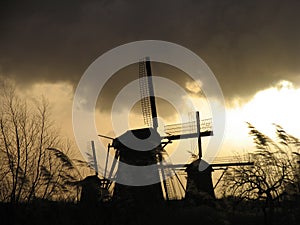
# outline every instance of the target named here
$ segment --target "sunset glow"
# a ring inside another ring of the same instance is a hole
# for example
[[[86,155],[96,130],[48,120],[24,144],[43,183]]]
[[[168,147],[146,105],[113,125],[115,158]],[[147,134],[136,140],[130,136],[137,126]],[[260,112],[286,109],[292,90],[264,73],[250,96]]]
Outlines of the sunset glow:
[[[280,125],[288,132],[296,136],[300,136],[298,125],[300,124],[300,108],[297,103],[300,98],[300,89],[298,89],[290,82],[286,81],[282,81],[271,87],[257,92],[249,101],[245,102],[238,100],[232,101],[226,108],[226,131],[224,135],[223,145],[219,154],[226,156],[231,155],[235,152],[247,152],[253,150],[252,140],[249,136],[246,122],[249,122],[261,131],[271,137],[275,136],[274,123]],[[71,139],[73,140],[71,119],[68,114],[68,110],[72,103],[72,87],[67,84],[53,84],[41,83],[27,89],[23,90],[23,94],[31,98],[40,94],[44,95],[52,105],[52,113],[62,132]],[[96,120],[99,131],[107,135],[112,135],[116,132],[112,130],[111,121],[103,118],[109,118],[110,114],[101,113],[96,110]],[[190,97],[186,96],[182,99],[190,98],[193,103],[203,116],[203,119],[212,117],[209,107],[209,101],[203,98],[196,98],[194,95]],[[141,113],[139,114],[131,113],[127,115],[128,111],[124,111],[124,114],[121,114],[117,117],[121,120],[127,119],[131,128],[144,127],[143,120]],[[164,121],[164,124],[178,123],[178,118],[176,114]],[[190,141],[186,149],[191,148]],[[206,142],[204,139],[204,152],[205,148]],[[190,89],[195,88],[190,84]],[[141,107],[138,102],[136,107]],[[185,153],[183,158],[188,157]],[[199,92],[198,88],[195,92]]]

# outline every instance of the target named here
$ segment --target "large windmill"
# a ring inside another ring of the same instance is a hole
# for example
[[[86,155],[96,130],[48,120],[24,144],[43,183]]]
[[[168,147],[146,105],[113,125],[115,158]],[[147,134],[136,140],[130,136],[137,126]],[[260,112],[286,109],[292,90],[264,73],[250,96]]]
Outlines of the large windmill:
[[[195,112],[195,118],[191,122],[180,124],[176,124],[165,126],[165,131],[166,135],[161,136],[158,132],[158,126],[156,100],[153,86],[151,64],[149,57],[139,62],[139,79],[141,98],[141,104],[144,120],[146,127],[127,131],[118,137],[112,139],[112,143],[108,147],[108,154],[113,148],[115,160],[112,162],[110,170],[107,169],[108,165],[106,160],[105,171],[110,171],[105,175],[108,179],[104,185],[108,188],[111,186],[114,180],[127,181],[134,180],[137,175],[129,171],[124,172],[124,168],[122,168],[122,163],[140,167],[152,165],[157,165],[149,177],[144,177],[146,184],[148,179],[151,180],[156,179],[160,181],[153,184],[139,186],[121,184],[125,182],[116,182],[114,185],[114,198],[119,199],[126,199],[130,198],[136,201],[142,201],[155,202],[176,197],[176,188],[172,179],[176,179],[175,183],[179,184],[181,189],[185,188],[177,174],[174,167],[170,165],[167,153],[165,147],[173,142],[172,141],[193,138],[197,138],[198,142],[198,153],[200,160],[202,156],[201,137],[210,136],[214,133],[212,131],[211,120],[200,120],[199,112]],[[147,139],[147,143],[143,149],[139,151],[133,147],[129,147],[126,143],[130,143],[130,146],[134,146],[138,141]]]

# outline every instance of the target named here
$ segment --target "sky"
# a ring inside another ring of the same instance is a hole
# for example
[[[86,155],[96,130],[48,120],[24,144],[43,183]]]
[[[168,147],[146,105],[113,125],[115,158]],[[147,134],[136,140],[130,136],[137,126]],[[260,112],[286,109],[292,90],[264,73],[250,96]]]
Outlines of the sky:
[[[246,122],[250,122],[269,135],[273,133],[272,123],[277,123],[293,134],[300,137],[299,124],[300,124],[298,104],[300,96],[300,13],[300,2],[295,0],[279,1],[241,0],[202,0],[128,1],[124,0],[82,1],[16,1],[0,0],[0,75],[15,81],[21,93],[27,97],[43,94],[48,98],[53,107],[54,117],[65,134],[72,138],[72,102],[75,89],[82,75],[93,61],[107,51],[120,45],[139,40],[163,40],[181,45],[196,53],[212,70],[222,89],[226,103],[227,129],[224,135],[224,142],[221,153],[225,155],[240,150],[246,151],[251,145],[251,140],[247,134]],[[99,130],[106,134],[112,135],[110,121],[105,120],[110,114],[110,105],[120,90],[129,82],[135,79],[136,72],[135,67],[129,67],[120,72],[124,75],[111,79],[101,94],[96,116],[101,124]],[[182,72],[173,68],[154,65],[154,72],[172,80],[184,88],[197,103],[201,102],[201,92]],[[166,104],[161,103],[165,108],[161,112],[170,122],[174,116],[172,107],[167,108]],[[132,114],[138,114],[136,107]],[[204,106],[198,106],[203,110]]]

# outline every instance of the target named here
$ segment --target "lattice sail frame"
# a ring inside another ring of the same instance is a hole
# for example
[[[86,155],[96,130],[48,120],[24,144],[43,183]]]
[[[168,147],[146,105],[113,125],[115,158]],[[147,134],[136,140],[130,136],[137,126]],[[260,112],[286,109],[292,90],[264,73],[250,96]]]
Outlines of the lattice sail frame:
[[[145,59],[141,59],[139,63],[139,83],[141,99],[141,106],[144,120],[144,124],[150,127],[151,127],[153,123],[152,118],[151,111],[150,96],[149,87],[149,83],[146,70],[146,66]]]
[[[168,135],[181,135],[185,134],[196,133],[197,131],[197,121],[192,121],[190,122],[182,123],[167,125],[164,128],[164,132]],[[212,129],[212,119],[210,118],[206,119],[204,119],[200,121],[200,131],[202,132],[211,131]]]

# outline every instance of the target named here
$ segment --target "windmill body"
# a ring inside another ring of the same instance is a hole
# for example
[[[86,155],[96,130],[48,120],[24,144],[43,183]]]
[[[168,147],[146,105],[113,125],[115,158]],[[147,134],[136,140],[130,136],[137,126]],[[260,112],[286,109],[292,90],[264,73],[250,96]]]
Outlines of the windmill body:
[[[139,174],[136,174],[136,172],[129,172],[122,168],[124,164],[134,166],[142,167],[144,166],[155,165],[158,163],[161,153],[161,140],[160,136],[156,130],[152,128],[141,128],[143,129],[130,130],[126,132],[122,135],[114,140],[112,145],[118,152],[119,157],[119,161],[123,163],[118,165],[118,169],[116,175],[116,179],[124,182],[128,182],[133,181],[139,179]],[[163,200],[163,195],[160,183],[150,184],[152,185],[137,186],[133,186],[117,183],[115,184],[114,195],[115,199],[130,199],[136,203],[138,202],[142,203],[147,202],[158,202]],[[139,138],[137,139],[143,140],[147,139],[148,145],[147,143],[148,148],[144,149],[141,151],[130,148],[123,144],[120,140],[125,140],[131,143],[135,142],[134,138]],[[159,180],[160,175],[158,170],[153,172],[147,177],[147,175],[143,177],[146,183],[148,178],[149,181],[153,179]],[[150,139],[150,134],[152,134]]]

